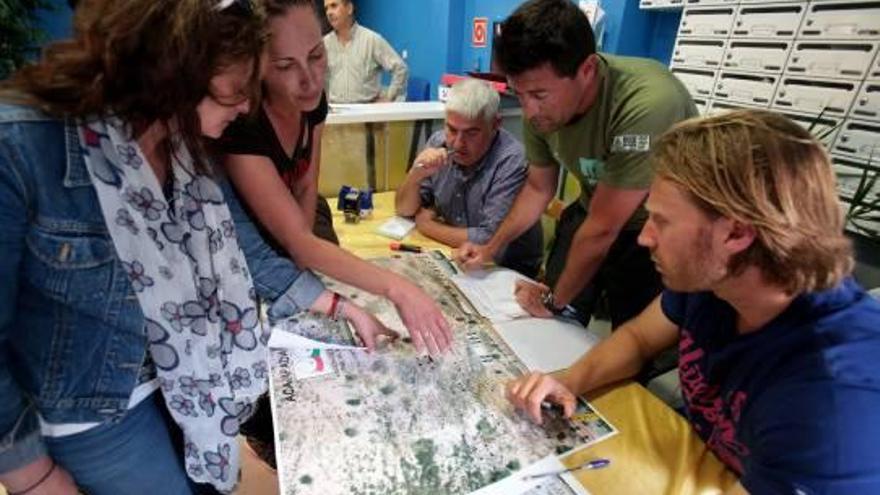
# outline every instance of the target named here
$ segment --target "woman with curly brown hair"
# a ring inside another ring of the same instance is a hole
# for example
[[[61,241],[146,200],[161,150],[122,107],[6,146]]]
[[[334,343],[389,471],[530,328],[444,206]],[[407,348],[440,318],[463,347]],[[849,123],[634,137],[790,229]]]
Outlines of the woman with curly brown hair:
[[[203,137],[219,137],[230,122],[248,110],[259,85],[258,62],[266,36],[263,10],[248,0],[86,0],[77,7],[73,39],[50,46],[40,61],[19,71],[0,91],[0,290],[0,481],[12,493],[63,495],[77,493],[77,485],[92,495],[153,493],[182,494],[232,491],[238,479],[237,430],[267,386],[266,333],[258,323],[257,296],[273,302],[268,315],[275,320],[306,308],[350,319],[368,347],[379,334],[394,336],[372,316],[325,290],[321,282],[266,246],[233,197],[213,173]]]

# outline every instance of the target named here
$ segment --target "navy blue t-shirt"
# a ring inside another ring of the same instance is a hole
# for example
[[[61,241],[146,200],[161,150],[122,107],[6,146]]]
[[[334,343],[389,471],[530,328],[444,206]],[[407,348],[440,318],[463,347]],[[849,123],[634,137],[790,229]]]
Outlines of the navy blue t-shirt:
[[[739,336],[736,331],[736,310],[710,292],[685,294],[666,290],[661,297],[665,315],[680,327],[680,355],[679,372],[687,413],[697,433],[727,466],[741,476],[740,482],[750,494],[880,494],[880,304],[849,278],[833,289],[801,295],[788,308],[760,330]]]

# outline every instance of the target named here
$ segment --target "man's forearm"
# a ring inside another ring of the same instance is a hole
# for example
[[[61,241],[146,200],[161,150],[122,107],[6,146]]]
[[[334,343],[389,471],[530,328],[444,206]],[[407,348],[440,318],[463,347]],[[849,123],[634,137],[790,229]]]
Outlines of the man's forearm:
[[[607,338],[603,340],[575,362],[570,368],[557,373],[557,377],[576,395],[581,395],[606,385],[635,376],[642,368],[647,359],[643,354],[637,339],[622,327]]]
[[[467,227],[456,227],[444,224],[435,220],[430,220],[417,223],[418,230],[424,235],[454,248],[458,247],[468,240]]]
[[[329,242],[309,234],[307,240],[300,245],[294,250],[296,263],[302,267],[314,270],[342,282],[379,295],[393,299],[392,294],[398,285],[406,284],[407,280],[390,271],[381,269],[376,265],[355,256],[349,252]]]
[[[421,205],[420,189],[421,185],[422,177],[417,176],[415,172],[410,172],[406,177],[402,185],[398,187],[395,197],[395,207],[397,215],[401,216],[410,217],[415,215]]]
[[[599,230],[594,228],[587,219],[576,232],[569,247],[562,273],[553,290],[555,301],[560,305],[569,304],[581,290],[588,285],[597,272],[616,236],[617,232]]]
[[[640,314],[622,325],[608,337],[595,346],[569,368],[556,374],[558,379],[574,393],[580,395],[609,384],[635,376],[649,359],[676,343],[679,335],[678,326],[667,319],[663,311],[659,295]]]
[[[543,191],[527,182],[516,198],[509,212],[493,236],[487,244],[492,250],[496,251],[520,235],[537,222],[546,208],[553,196],[553,190]]]
[[[389,85],[387,97],[388,97],[389,101],[394,101],[399,95],[403,93],[407,82],[408,69],[404,62],[401,60],[399,64],[395,65],[392,70],[392,78]]]

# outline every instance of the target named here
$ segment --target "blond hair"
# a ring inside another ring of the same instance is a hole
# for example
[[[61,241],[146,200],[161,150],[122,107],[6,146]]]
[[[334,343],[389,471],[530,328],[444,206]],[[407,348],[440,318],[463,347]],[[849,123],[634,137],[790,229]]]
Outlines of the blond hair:
[[[757,267],[768,282],[781,287],[791,294],[826,289],[834,286],[850,273],[854,264],[850,243],[843,231],[843,211],[838,200],[834,173],[828,155],[820,143],[806,130],[781,115],[761,110],[739,110],[712,117],[691,119],[674,126],[655,143],[653,157],[657,178],[671,181],[688,193],[699,207],[712,216],[722,216],[753,226],[757,237],[750,247],[732,258],[729,267],[731,274],[737,274],[749,266]]]

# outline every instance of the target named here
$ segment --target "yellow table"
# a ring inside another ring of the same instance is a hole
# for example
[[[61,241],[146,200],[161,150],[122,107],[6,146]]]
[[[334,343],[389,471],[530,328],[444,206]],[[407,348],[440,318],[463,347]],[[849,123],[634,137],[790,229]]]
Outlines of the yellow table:
[[[329,200],[333,209],[333,226],[340,240],[341,246],[362,258],[388,257],[391,253],[389,245],[394,240],[376,233],[377,228],[384,222],[394,216],[394,192],[381,192],[373,195],[374,211],[371,217],[364,219],[357,223],[346,223],[342,212],[335,209],[335,200]],[[450,247],[432,240],[422,235],[414,229],[405,239],[404,243],[422,246],[426,250],[438,249],[447,254],[451,251]]]
[[[611,465],[604,469],[580,472],[575,476],[592,494],[637,495],[667,494],[671,495],[712,494],[721,492],[735,483],[736,478],[708,449],[691,428],[687,421],[640,385],[632,382],[626,382],[591,394],[588,398],[607,419],[618,428],[619,433],[613,437],[563,459],[564,464],[572,466],[593,458],[602,457],[612,459]],[[393,192],[375,194],[373,217],[352,225],[345,223],[341,212],[334,212],[334,225],[343,247],[364,258],[388,256],[390,240],[375,233],[376,227],[393,215]],[[429,239],[414,231],[404,241],[431,249],[440,249],[448,254],[450,248]]]

